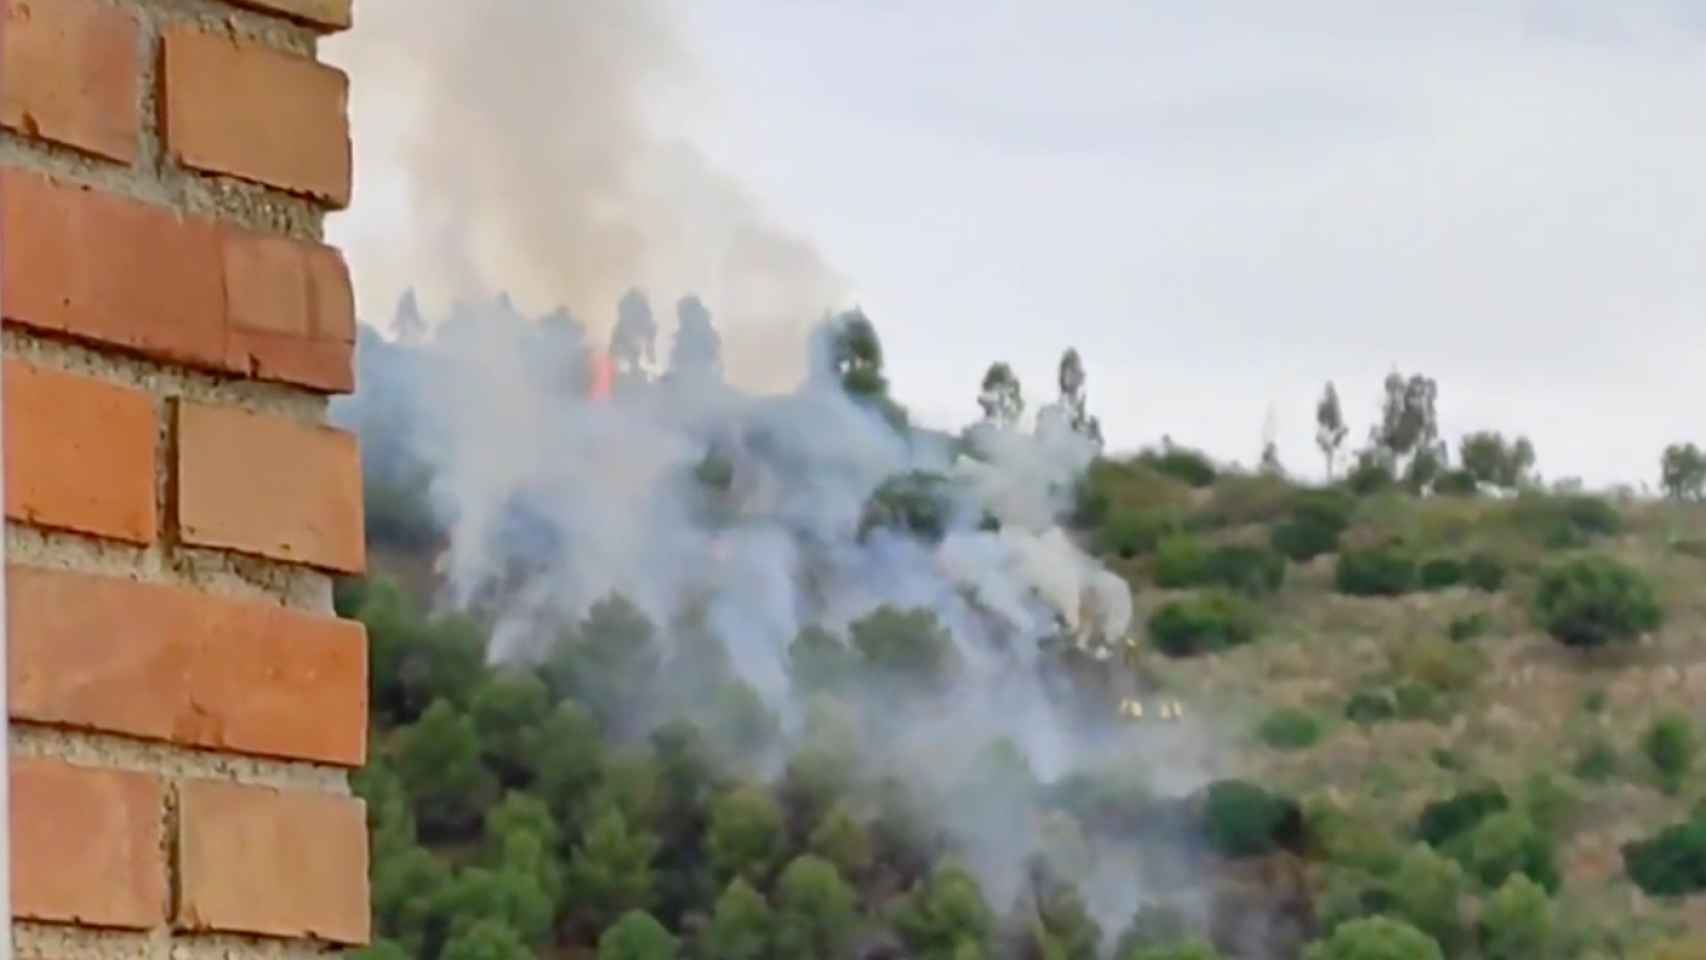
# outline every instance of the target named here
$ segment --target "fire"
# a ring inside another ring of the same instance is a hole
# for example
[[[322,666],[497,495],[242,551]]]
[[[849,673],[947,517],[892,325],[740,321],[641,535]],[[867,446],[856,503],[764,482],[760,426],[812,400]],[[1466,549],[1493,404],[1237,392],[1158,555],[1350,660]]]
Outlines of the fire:
[[[604,401],[610,397],[614,372],[612,360],[605,350],[594,350],[589,353],[589,381],[588,398],[595,401]]]

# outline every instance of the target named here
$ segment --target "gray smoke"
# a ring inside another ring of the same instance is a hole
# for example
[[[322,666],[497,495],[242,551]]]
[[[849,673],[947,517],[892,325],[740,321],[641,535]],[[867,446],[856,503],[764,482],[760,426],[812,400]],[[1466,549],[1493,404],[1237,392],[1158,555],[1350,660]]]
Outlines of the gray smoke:
[[[1092,692],[1135,693],[1133,673],[1122,665],[1133,635],[1130,591],[1055,525],[1095,448],[1060,417],[1042,416],[1033,432],[978,423],[961,438],[899,429],[845,393],[828,365],[827,335],[808,338],[800,364],[814,371],[790,394],[759,396],[740,391],[678,354],[671,375],[637,379],[605,400],[588,399],[588,337],[568,317],[523,318],[506,298],[459,308],[418,347],[389,342],[364,329],[358,394],[335,405],[335,418],[362,433],[373,476],[430,475],[430,499],[448,537],[440,565],[452,605],[465,606],[496,596],[492,657],[525,662],[542,656],[553,634],[539,625],[578,617],[611,592],[624,594],[659,624],[675,623],[691,607],[738,674],[795,733],[805,724],[809,698],[791,685],[788,645],[809,625],[846,637],[847,625],[882,606],[929,610],[950,633],[961,667],[923,714],[874,689],[853,692],[868,717],[907,716],[904,735],[865,738],[869,764],[953,795],[996,741],[1010,744],[1023,766],[1045,784],[1078,772],[1130,765],[1161,795],[1183,795],[1208,780],[1208,737],[1195,723],[1126,725]],[[941,817],[999,908],[1020,889],[1026,858],[1048,842],[1048,824],[1031,822],[1019,795],[997,783],[956,804]],[[1149,871],[1175,868],[1125,852],[1082,863],[1083,891],[1107,933],[1118,931],[1142,896],[1182,886],[1176,872],[1162,884]],[[908,476],[938,477],[947,503],[939,539],[866,524],[868,503],[885,481]],[[708,311],[694,298],[679,311],[701,346],[680,348],[695,357],[717,337]],[[704,468],[713,461],[726,467],[726,483],[707,485]]]
[[[508,291],[523,310],[537,313],[560,307],[591,318],[600,341],[609,336],[605,309],[633,284],[658,294],[694,289],[720,306],[731,380],[755,390],[786,389],[799,377],[798,351],[776,348],[800,339],[805,323],[842,299],[846,286],[809,242],[775,226],[736,181],[713,168],[694,147],[656,134],[646,119],[655,102],[693,80],[662,0],[485,0],[400,0],[362,5],[355,30],[326,42],[326,57],[352,73],[352,118],[357,130],[357,210],[333,224],[359,278],[362,314],[371,321],[385,316],[405,287],[415,284],[426,304],[442,309],[461,297]]]

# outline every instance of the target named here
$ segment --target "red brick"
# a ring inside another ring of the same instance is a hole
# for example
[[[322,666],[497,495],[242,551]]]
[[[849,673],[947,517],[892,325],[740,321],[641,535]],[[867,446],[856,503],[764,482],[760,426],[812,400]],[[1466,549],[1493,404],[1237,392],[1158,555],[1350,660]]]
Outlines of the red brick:
[[[186,24],[164,30],[164,139],[171,156],[185,166],[211,173],[226,174],[318,198],[340,208],[349,205],[351,183],[351,153],[347,107],[348,79],[342,71],[306,58],[205,33]]]
[[[91,0],[0,0],[6,15],[0,52],[0,125],[128,164],[135,159],[140,125],[138,79],[139,24],[133,14],[112,5]]]
[[[108,732],[202,748],[355,767],[365,763],[367,688],[365,631],[359,623],[306,614],[270,604],[213,597],[178,587],[13,565],[8,570],[8,682],[11,716],[24,721]]]
[[[237,4],[266,12],[281,14],[319,27],[335,30],[347,29],[352,26],[352,0],[234,0]]]
[[[354,309],[347,266],[335,248],[179,216],[166,209],[52,181],[36,174],[0,170],[0,241],[7,253],[0,261],[1,306],[8,322],[136,352],[151,358],[214,371],[294,384],[326,392],[353,390]]]
[[[210,222],[176,217],[166,210],[79,187],[58,185],[39,175],[10,170],[0,173],[0,202],[5,206],[0,225],[0,287],[5,293],[0,302],[6,321],[137,351],[159,359],[218,369],[225,368],[224,299],[219,269],[219,232]]]
[[[179,891],[176,925],[181,930],[239,933],[278,937],[313,937],[340,944],[366,944],[370,934],[367,844],[364,806],[360,800],[347,797],[200,781],[179,786]]]
[[[166,920],[166,866],[163,848],[163,792],[158,780],[144,774],[73,767],[57,761],[13,757],[10,772],[11,871],[14,915],[32,920],[135,929],[151,928]]]
[[[155,499],[157,423],[152,400],[140,391],[108,384],[86,377],[35,368],[7,357],[3,373],[5,512],[9,519],[146,545],[154,540],[157,532]]]
[[[300,425],[280,418],[233,409],[180,402],[177,416],[176,509],[180,538],[190,545],[226,549],[347,573],[363,571],[365,555],[359,451],[354,436],[329,427]]]

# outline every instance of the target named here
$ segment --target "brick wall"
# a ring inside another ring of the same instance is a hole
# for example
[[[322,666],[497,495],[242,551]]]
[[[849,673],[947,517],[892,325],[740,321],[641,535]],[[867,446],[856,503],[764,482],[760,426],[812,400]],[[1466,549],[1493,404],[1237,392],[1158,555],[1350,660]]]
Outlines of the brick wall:
[[[353,438],[325,425],[327,395],[351,389],[354,325],[350,278],[340,253],[320,243],[323,215],[350,202],[351,177],[345,76],[315,59],[318,37],[351,24],[350,0],[0,0],[0,308],[4,321],[3,396],[14,922],[18,957],[236,958],[310,956],[369,937],[365,810],[349,791],[346,772],[364,762],[367,715],[365,633],[331,614],[331,576],[364,567],[358,453]]]

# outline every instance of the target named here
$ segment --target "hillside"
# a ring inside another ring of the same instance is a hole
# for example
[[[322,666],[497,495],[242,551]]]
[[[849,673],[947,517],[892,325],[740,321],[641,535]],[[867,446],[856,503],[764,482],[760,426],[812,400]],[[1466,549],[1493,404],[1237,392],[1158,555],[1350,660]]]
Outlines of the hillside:
[[[1290,481],[1270,453],[1253,473],[1170,443],[1130,456],[1105,453],[1075,351],[1062,357],[1059,396],[1022,429],[1019,385],[998,363],[981,386],[985,418],[957,434],[916,430],[888,391],[876,332],[861,314],[839,316],[813,340],[816,372],[792,394],[748,398],[721,383],[714,357],[660,376],[631,363],[589,396],[572,323],[534,323],[504,312],[446,327],[430,345],[364,344],[364,380],[386,385],[341,414],[365,440],[372,576],[339,584],[339,609],[369,626],[374,750],[357,788],[369,801],[377,943],[368,957],[521,960],[526,957],[999,960],[1699,958],[1706,930],[1706,785],[1697,766],[1706,667],[1693,650],[1706,605],[1694,588],[1706,563],[1706,459],[1690,446],[1664,452],[1665,503],[1540,484],[1527,441],[1471,433],[1452,465],[1434,422],[1432,381],[1392,376],[1380,428],[1338,483]],[[1320,413],[1330,450],[1345,438],[1330,387]]]

